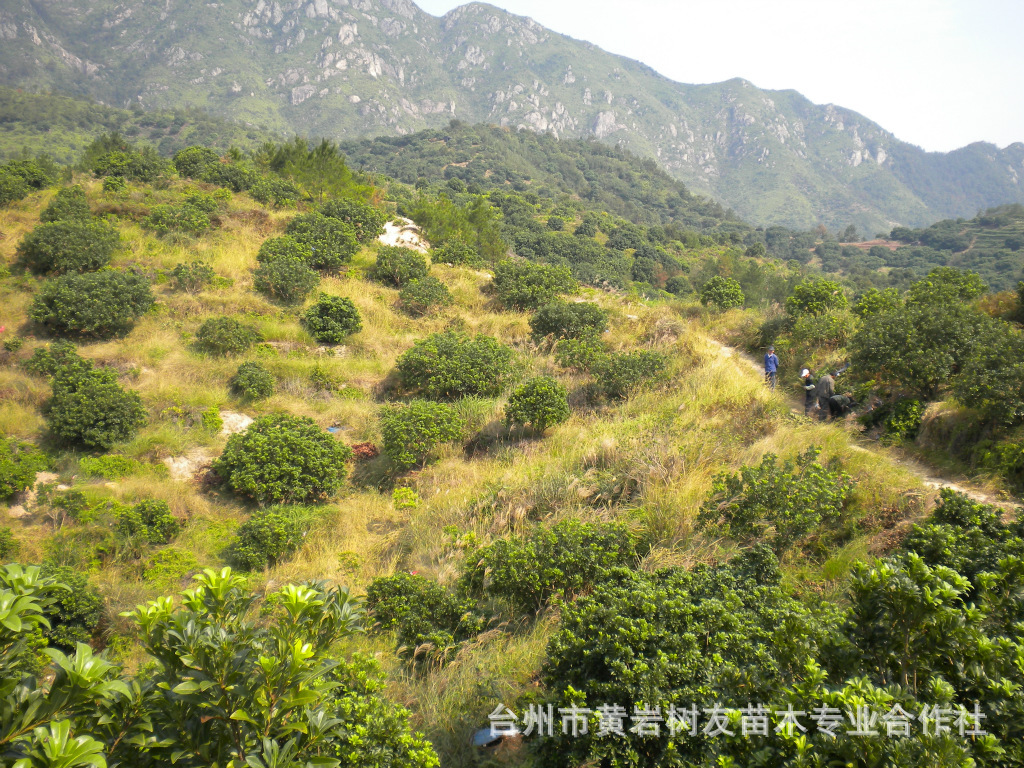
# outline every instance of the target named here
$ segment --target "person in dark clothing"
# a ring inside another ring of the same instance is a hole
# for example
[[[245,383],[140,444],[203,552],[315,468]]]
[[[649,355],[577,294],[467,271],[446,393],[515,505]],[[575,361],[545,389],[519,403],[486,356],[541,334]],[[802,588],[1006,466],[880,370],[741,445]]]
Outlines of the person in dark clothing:
[[[826,372],[818,381],[816,389],[816,393],[819,406],[821,419],[827,419],[829,412],[829,400],[835,394],[834,389],[834,378]]]
[[[776,385],[779,360],[774,351],[774,346],[769,346],[768,351],[765,355],[764,360],[765,382],[770,388],[774,390]]]
[[[812,410],[816,402],[816,388],[817,384],[809,369],[804,368],[801,373],[801,385],[805,392],[805,401],[804,405],[805,411],[805,416],[810,416]]]
[[[829,414],[831,418],[843,417],[851,411],[855,403],[851,393],[845,393],[838,395],[833,395],[829,400]]]

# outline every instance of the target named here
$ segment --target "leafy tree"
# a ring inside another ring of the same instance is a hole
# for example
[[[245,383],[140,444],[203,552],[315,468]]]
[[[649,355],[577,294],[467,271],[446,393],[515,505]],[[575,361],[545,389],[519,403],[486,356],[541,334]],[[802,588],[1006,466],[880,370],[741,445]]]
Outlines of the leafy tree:
[[[262,243],[257,255],[257,262],[264,263],[273,261],[279,258],[297,258],[309,263],[313,261],[313,250],[311,246],[289,235],[269,238]]]
[[[556,339],[575,338],[601,335],[608,327],[608,313],[597,305],[589,302],[573,302],[555,301],[540,307],[530,319],[529,323],[535,340],[548,336]]]
[[[216,317],[205,320],[196,333],[196,345],[203,351],[216,355],[241,354],[255,344],[262,341],[262,335],[258,330],[246,325],[231,317]]]
[[[700,300],[706,306],[711,305],[721,310],[725,310],[743,305],[745,298],[739,283],[733,279],[720,276],[714,276],[704,284],[700,292]]]
[[[460,439],[463,427],[462,420],[454,408],[446,404],[414,399],[405,406],[393,406],[385,410],[380,418],[384,452],[399,469],[405,470],[424,463],[429,455],[438,445]]]
[[[184,261],[176,265],[171,273],[171,278],[176,288],[191,294],[197,293],[207,286],[211,284],[216,276],[212,267],[207,263],[200,261],[194,261],[190,263]]]
[[[48,461],[43,453],[28,443],[22,443],[9,438],[0,438],[0,499],[6,499],[30,487],[34,483],[36,473],[47,468]]]
[[[394,246],[380,246],[375,264],[370,271],[370,277],[379,282],[399,288],[412,280],[421,279],[427,276],[428,268],[426,258],[412,249]]]
[[[948,302],[962,303],[971,301],[985,294],[988,288],[981,278],[975,273],[950,267],[939,267],[930,271],[926,277],[912,284],[907,293],[907,302],[918,304],[930,304],[938,306]]]
[[[338,195],[351,185],[352,174],[347,167],[344,156],[339,152],[335,144],[326,139],[322,139],[320,144],[311,148],[303,138],[297,137],[290,143],[281,145],[272,161],[272,167],[294,180],[315,204],[321,205],[326,197]]]
[[[387,217],[385,213],[377,208],[352,198],[337,198],[326,202],[320,209],[320,213],[328,217],[338,219],[352,227],[357,240],[361,243],[366,243],[375,239],[383,232]]]
[[[47,281],[39,291],[30,310],[30,317],[53,334],[104,339],[129,332],[137,320],[154,305],[155,301],[148,281],[139,275],[109,270],[91,273],[64,275]]]
[[[323,271],[335,271],[350,260],[360,247],[352,227],[340,220],[324,216],[318,213],[298,215],[290,221],[286,229],[286,233],[311,250],[309,265],[315,269]]]
[[[789,314],[795,316],[801,316],[806,315],[819,316],[828,312],[845,308],[848,304],[847,299],[840,285],[833,281],[813,278],[805,280],[794,287],[792,295],[786,300],[786,309]]]
[[[533,263],[523,260],[506,260],[499,263],[495,269],[494,278],[492,285],[495,293],[505,307],[511,309],[534,309],[550,302],[560,294],[576,293],[579,284],[572,277],[569,267],[558,267]]]
[[[903,302],[895,288],[887,288],[881,291],[875,288],[870,288],[857,299],[853,307],[854,314],[863,319],[884,312],[890,312],[899,308]]]
[[[177,534],[182,526],[179,520],[173,516],[167,503],[161,500],[145,500],[134,505],[121,509],[116,515],[115,532],[124,540],[137,540],[149,545],[157,545],[168,544]]]
[[[492,337],[481,335],[471,338],[465,334],[453,331],[434,334],[418,341],[398,359],[396,366],[402,386],[407,391],[420,394],[430,399],[451,400],[474,395],[488,397],[499,395],[514,374],[514,351]]]
[[[275,503],[300,503],[323,500],[334,494],[342,484],[346,473],[346,463],[351,456],[351,449],[337,441],[311,419],[280,414],[258,417],[244,432],[230,436],[222,454],[212,465],[213,471],[223,478],[234,492],[260,504]]]
[[[209,169],[220,162],[220,156],[212,149],[202,146],[189,146],[175,153],[172,161],[180,177],[198,179],[203,178]]]
[[[61,188],[47,207],[40,215],[40,221],[44,223],[66,220],[79,221],[87,221],[91,219],[91,212],[87,202],[85,193],[80,185]]]
[[[95,635],[103,613],[103,599],[97,590],[89,584],[88,577],[67,566],[44,566],[41,570],[41,575],[51,579],[66,588],[55,592],[53,602],[43,611],[49,626],[43,630],[43,635],[50,645],[66,652],[74,651],[79,643],[89,643]]]
[[[270,397],[274,392],[276,382],[272,373],[259,362],[245,362],[240,365],[230,381],[231,390],[241,396],[254,401]]]
[[[281,562],[301,546],[307,527],[311,511],[302,507],[286,507],[276,506],[266,509],[257,510],[237,529],[235,540],[231,547],[231,557],[241,569],[248,571],[264,570]]]
[[[445,283],[430,275],[421,278],[413,279],[403,285],[399,295],[399,300],[402,310],[412,316],[424,316],[436,308],[448,306],[453,303],[453,298]]]
[[[841,471],[837,461],[824,464],[817,461],[821,449],[812,447],[794,460],[787,460],[780,466],[775,455],[767,453],[759,466],[745,466],[737,473],[721,473],[714,480],[711,494],[702,507],[697,523],[703,528],[711,527],[744,543],[763,541],[770,544],[778,553],[782,553],[819,525],[835,525],[839,520],[852,486],[851,478]]]
[[[129,440],[146,421],[146,413],[138,393],[124,390],[119,384],[115,373],[107,369],[88,369],[66,367],[57,369],[52,378],[52,395],[46,407],[46,419],[51,432],[64,444],[79,445],[89,449],[108,450],[117,442]]]
[[[351,299],[321,293],[316,302],[302,315],[302,323],[314,338],[321,344],[340,344],[350,335],[357,333],[362,329],[361,316]]]
[[[952,391],[958,401],[977,410],[985,421],[1000,427],[1011,427],[1024,422],[1024,337],[1005,322],[994,320],[981,323],[963,367],[952,380]]]
[[[460,240],[450,239],[431,250],[431,256],[433,263],[439,263],[457,265],[463,265],[471,267],[483,267],[484,261],[477,249]]]
[[[541,434],[548,428],[566,421],[570,415],[568,400],[568,393],[565,387],[552,378],[543,376],[531,379],[514,390],[505,409],[505,421],[510,426],[520,425],[525,426],[529,425],[534,431]]]
[[[36,274],[59,274],[69,272],[84,272],[96,270],[108,264],[112,256],[121,248],[121,238],[116,229],[103,222],[66,219],[42,224],[24,237],[18,247],[18,261]]]
[[[300,259],[291,257],[280,257],[261,263],[254,272],[253,277],[255,289],[269,297],[285,303],[297,303],[305,299],[320,283],[320,276]]]
[[[197,236],[211,228],[213,224],[209,216],[210,212],[202,207],[189,202],[178,205],[155,205],[148,216],[141,222],[144,227],[151,230],[161,237],[176,232]]]
[[[30,193],[30,186],[18,175],[10,172],[4,167],[0,165],[0,206],[6,206],[24,198]]]

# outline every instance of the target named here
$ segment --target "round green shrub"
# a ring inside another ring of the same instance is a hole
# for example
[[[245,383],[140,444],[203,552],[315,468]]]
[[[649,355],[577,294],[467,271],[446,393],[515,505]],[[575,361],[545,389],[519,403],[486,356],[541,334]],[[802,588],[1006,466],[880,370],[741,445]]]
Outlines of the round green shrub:
[[[115,531],[122,539],[140,541],[146,544],[157,545],[168,544],[179,532],[181,524],[172,514],[166,501],[150,499],[140,502],[132,506],[121,509],[116,514]]]
[[[592,369],[597,381],[599,389],[608,397],[625,398],[645,385],[657,380],[664,372],[667,366],[667,357],[662,353],[649,350],[638,350],[628,353],[612,354],[598,360]]]
[[[528,426],[537,433],[542,433],[548,428],[566,421],[570,415],[567,389],[553,378],[543,376],[534,378],[517,387],[511,395],[505,410],[505,420],[508,426]]]
[[[209,168],[220,163],[220,157],[214,150],[201,146],[189,146],[177,152],[173,157],[172,161],[180,177],[198,179],[202,178]]]
[[[462,422],[455,408],[449,405],[421,400],[415,400],[404,406],[392,406],[383,413],[381,419],[384,452],[400,469],[405,470],[424,463],[431,451],[440,444],[460,439],[462,431]]]
[[[139,150],[116,150],[99,155],[92,163],[92,170],[96,177],[116,176],[146,183],[154,181],[160,176],[169,174],[174,168],[173,164],[159,155],[155,148],[145,147]]]
[[[742,306],[745,300],[744,295],[738,282],[733,279],[720,276],[715,276],[705,283],[700,292],[700,300],[706,306],[713,306],[721,310]]]
[[[495,269],[492,289],[504,306],[511,309],[534,309],[550,302],[560,294],[575,293],[578,289],[578,283],[572,276],[568,267],[537,264],[523,260],[505,260],[500,262]]]
[[[84,272],[96,270],[108,264],[114,254],[121,246],[121,239],[117,230],[109,225],[99,221],[61,220],[42,224],[24,237],[17,249],[18,261],[35,274],[59,274],[69,272]]]
[[[339,344],[348,336],[358,332],[362,329],[361,316],[351,299],[321,293],[316,302],[303,315],[302,324],[320,344]]]
[[[290,182],[275,176],[263,176],[255,179],[248,190],[249,195],[258,202],[265,205],[272,204],[276,207],[282,207],[294,204],[300,193],[298,189]]]
[[[98,591],[90,585],[86,576],[69,567],[44,564],[40,573],[69,589],[54,591],[55,602],[47,607],[44,612],[50,626],[43,632],[50,645],[69,653],[74,651],[78,643],[87,643],[92,640],[102,616],[103,600]]]
[[[105,193],[118,192],[124,192],[127,188],[127,184],[124,178],[120,176],[108,176],[103,179],[102,188]]]
[[[237,193],[248,190],[255,184],[259,177],[256,171],[249,167],[235,163],[227,163],[219,162],[210,166],[203,172],[202,181],[213,184]]]
[[[397,368],[401,384],[406,391],[419,393],[429,399],[452,400],[471,395],[490,397],[498,395],[506,387],[514,372],[514,351],[490,336],[479,335],[471,339],[468,335],[453,331],[435,334],[418,341],[398,359]]]
[[[21,178],[24,183],[31,189],[39,190],[57,183],[60,173],[60,169],[49,157],[38,157],[34,159],[12,160],[0,167],[7,173]]]
[[[226,481],[234,492],[262,504],[273,503],[297,503],[323,500],[334,494],[343,482],[351,450],[336,440],[309,418],[273,414],[258,418],[243,432],[230,437],[222,454],[212,465],[213,470]]]
[[[52,334],[104,339],[129,332],[138,318],[155,304],[149,282],[143,276],[111,270],[90,273],[64,275],[45,282],[36,297],[30,310],[31,319],[43,326]]]
[[[36,473],[45,469],[48,464],[46,457],[39,451],[31,445],[0,437],[0,499],[6,499],[28,488],[33,484]]]
[[[428,272],[428,267],[426,259],[423,255],[411,249],[397,246],[381,246],[378,251],[377,259],[370,271],[370,277],[379,282],[396,287],[400,287],[412,280],[424,278]]]
[[[320,275],[300,259],[288,257],[280,257],[269,261],[261,263],[254,272],[253,279],[256,290],[272,299],[285,303],[297,303],[305,299],[320,283]]]
[[[484,265],[484,261],[477,249],[459,240],[451,239],[431,250],[431,257],[434,263],[439,263],[455,265],[463,265],[471,267],[480,267]]]
[[[260,571],[276,565],[299,548],[307,529],[311,511],[303,507],[276,506],[255,511],[246,522],[239,527],[230,549],[230,557],[239,568],[248,571]]]
[[[11,173],[0,167],[0,206],[5,206],[24,198],[30,193],[30,186],[18,175]]]
[[[359,243],[369,242],[380,235],[388,218],[386,213],[375,207],[350,198],[341,198],[332,200],[324,204],[320,211],[324,216],[337,219],[351,226]]]
[[[555,301],[540,307],[532,317],[529,322],[534,338],[538,339],[548,336],[558,339],[577,338],[601,335],[608,327],[608,313],[595,304],[588,302],[573,302]]]
[[[402,287],[399,296],[401,309],[408,314],[416,317],[425,315],[435,308],[450,306],[453,302],[453,298],[445,283],[430,275],[420,278],[411,280]]]
[[[682,275],[677,275],[668,279],[665,284],[665,290],[670,293],[677,296],[681,296],[689,294],[693,291],[692,286],[688,278]]]
[[[233,392],[242,397],[252,400],[260,400],[271,396],[275,389],[275,379],[272,373],[259,362],[246,362],[241,364],[230,381],[230,386]]]
[[[117,442],[129,440],[146,421],[146,413],[138,393],[124,390],[119,384],[115,372],[105,369],[86,369],[75,367],[59,368],[52,378],[52,396],[46,408],[46,419],[50,430],[62,444],[79,445],[89,449],[107,450]]]
[[[59,190],[46,209],[40,214],[40,221],[45,223],[64,220],[81,221],[87,221],[91,219],[91,212],[87,202],[85,192],[81,186],[76,185],[69,187],[65,187]]]
[[[171,278],[175,288],[190,293],[197,293],[203,288],[212,283],[215,277],[215,272],[210,265],[200,261],[194,261],[190,263],[183,262],[176,265],[171,273]]]
[[[196,344],[199,349],[208,353],[218,355],[241,354],[257,343],[263,340],[262,334],[256,329],[246,325],[231,317],[216,317],[205,320],[196,333]]]
[[[282,257],[300,259],[308,264],[313,260],[313,250],[308,244],[304,243],[289,235],[269,238],[262,243],[257,255],[258,262],[263,263],[270,262]]]
[[[340,220],[328,217],[318,213],[311,213],[297,216],[290,221],[286,229],[286,233],[312,250],[310,266],[321,271],[335,271],[350,260],[359,249],[359,244],[353,228]]]
[[[152,208],[149,216],[142,220],[142,226],[151,230],[159,236],[164,236],[174,231],[196,236],[211,228],[212,224],[209,213],[200,206],[188,202],[181,205],[157,205]]]
[[[840,283],[819,278],[809,278],[794,287],[792,295],[788,297],[785,304],[787,312],[793,316],[800,316],[807,315],[818,316],[830,311],[845,308],[849,303]]]

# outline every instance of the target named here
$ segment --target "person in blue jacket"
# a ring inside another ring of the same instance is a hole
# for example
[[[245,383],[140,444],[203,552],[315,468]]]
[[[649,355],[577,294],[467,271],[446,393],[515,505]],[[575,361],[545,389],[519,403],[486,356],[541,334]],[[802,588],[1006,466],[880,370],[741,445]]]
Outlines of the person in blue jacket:
[[[765,355],[764,360],[765,382],[770,388],[774,390],[776,385],[779,362],[778,358],[775,354],[774,345],[768,347],[768,351]]]

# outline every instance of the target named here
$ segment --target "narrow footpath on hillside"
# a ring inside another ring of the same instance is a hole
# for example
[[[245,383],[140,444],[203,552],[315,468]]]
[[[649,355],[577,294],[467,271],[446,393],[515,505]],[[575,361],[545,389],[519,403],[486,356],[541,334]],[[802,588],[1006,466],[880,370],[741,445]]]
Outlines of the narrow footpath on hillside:
[[[942,476],[938,469],[915,459],[887,457],[892,461],[920,479],[924,485],[937,490],[947,488],[961,493],[978,502],[995,505],[1005,509],[1011,509],[1020,506],[1019,500],[1013,499],[1008,500],[998,498],[964,479],[955,480]],[[707,335],[708,341],[720,350],[720,356],[737,360],[741,366],[752,369],[759,377],[763,377],[763,364],[751,355],[737,348],[723,344],[712,337]],[[877,452],[873,444],[864,440],[862,436],[854,436],[850,446],[855,450]],[[803,417],[803,402],[795,396],[789,397],[793,414]]]

